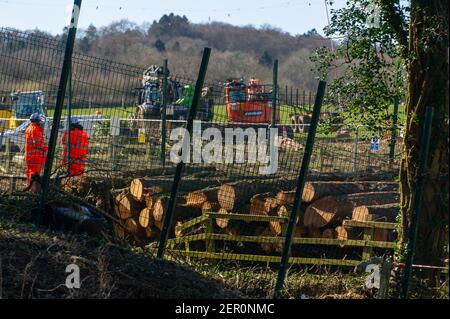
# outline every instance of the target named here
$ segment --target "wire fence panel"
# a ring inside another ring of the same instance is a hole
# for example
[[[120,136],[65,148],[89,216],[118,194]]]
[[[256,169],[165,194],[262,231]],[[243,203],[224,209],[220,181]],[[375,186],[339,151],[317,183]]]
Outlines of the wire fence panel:
[[[256,80],[229,79],[222,83],[204,83],[191,134],[183,145],[186,124],[194,96],[195,80],[177,75],[170,67],[154,66],[144,69],[74,52],[72,59],[71,79],[66,94],[53,170],[53,180],[58,182],[68,191],[81,188],[80,174],[91,180],[122,180],[108,189],[111,197],[104,200],[99,206],[121,222],[114,225],[116,235],[155,253],[159,244],[178,162],[182,159],[185,164],[175,201],[174,214],[165,248],[165,257],[191,266],[208,265],[213,259],[218,269],[227,270],[232,263],[237,269],[257,267],[265,284],[259,297],[272,295],[283,246],[310,124],[315,93],[279,86],[273,96],[274,85]],[[389,213],[396,210],[398,199],[391,183],[352,184],[348,181],[363,176],[367,180],[383,174],[395,172],[398,167],[401,141],[397,142],[393,163],[389,157],[391,141],[389,135],[390,127],[374,128],[361,127],[349,128],[342,124],[326,127],[329,110],[324,110],[317,133],[299,219],[295,228],[290,263],[316,268],[354,266],[373,255],[379,255],[393,248],[394,232],[366,217],[356,223],[343,224],[345,220],[352,220],[353,206],[392,205],[382,209]],[[0,169],[5,177],[24,177],[26,169],[24,159],[24,129],[33,110],[20,114],[19,108],[41,107],[45,118],[45,135],[49,136],[63,57],[64,38],[59,40],[42,35],[0,28],[0,91],[2,95],[0,114],[2,119]],[[82,128],[88,137],[87,154],[80,156],[83,146],[70,143],[70,136]],[[39,92],[39,102],[21,104],[12,96]],[[341,201],[347,205],[344,213],[339,210]],[[329,196],[328,201],[316,203],[323,197]],[[390,216],[381,221],[392,222]],[[95,188],[88,186],[86,194]]]

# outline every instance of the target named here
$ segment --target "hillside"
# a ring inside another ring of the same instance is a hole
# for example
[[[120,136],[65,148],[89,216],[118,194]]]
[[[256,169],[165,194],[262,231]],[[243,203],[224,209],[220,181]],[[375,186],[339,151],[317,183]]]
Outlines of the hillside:
[[[185,17],[170,14],[162,17],[157,21],[147,25],[138,25],[127,20],[118,21],[102,28],[98,28],[93,25],[84,30],[79,30],[77,45],[80,52],[87,54],[97,56],[125,63],[144,67],[150,64],[160,64],[164,58],[168,58],[171,69],[180,74],[195,76],[200,60],[202,50],[206,45],[213,49],[208,72],[208,79],[214,81],[222,81],[229,77],[258,77],[268,84],[272,80],[272,61],[279,58],[279,78],[281,84],[308,90],[316,90],[316,82],[311,71],[312,66],[309,57],[314,48],[329,45],[329,41],[318,34],[314,29],[304,34],[294,36],[268,25],[257,28],[250,26],[239,27],[217,22],[205,24],[193,24]]]

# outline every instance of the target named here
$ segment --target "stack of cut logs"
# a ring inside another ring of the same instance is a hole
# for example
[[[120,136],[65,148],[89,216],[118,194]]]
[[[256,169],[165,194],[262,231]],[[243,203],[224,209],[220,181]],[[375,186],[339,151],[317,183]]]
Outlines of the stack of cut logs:
[[[398,202],[397,183],[381,181],[363,181],[353,182],[331,181],[314,181],[306,183],[301,197],[302,205],[293,237],[341,239],[360,239],[363,231],[342,227],[342,221],[346,219],[361,221],[381,221],[394,222],[398,212]],[[213,187],[207,187],[185,193],[177,201],[174,212],[174,216],[169,235],[178,237],[184,235],[178,228],[184,222],[208,212],[228,213],[287,217],[292,210],[295,196],[295,180],[284,182],[285,190],[280,190],[279,183],[261,183],[253,180],[242,180]],[[134,179],[127,190],[117,195],[115,199],[115,210],[118,217],[123,220],[129,231],[142,239],[154,240],[158,239],[168,201],[168,191],[150,180]],[[245,225],[245,235],[281,237],[286,224],[277,221],[269,222],[241,222],[223,218],[215,219],[216,228],[222,233],[241,236]],[[375,230],[374,241],[389,241],[391,237],[387,230]],[[266,252],[282,250],[281,240],[279,244],[261,244],[261,248]],[[118,236],[124,236],[123,229],[117,229]],[[204,231],[204,227],[199,227],[198,232]]]

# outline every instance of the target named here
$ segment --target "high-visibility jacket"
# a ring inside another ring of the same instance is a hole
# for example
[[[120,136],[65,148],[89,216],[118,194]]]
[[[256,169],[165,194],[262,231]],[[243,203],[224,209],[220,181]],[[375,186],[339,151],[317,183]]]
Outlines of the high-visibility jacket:
[[[88,152],[89,142],[88,136],[84,130],[78,128],[74,128],[70,130],[70,161],[69,174],[72,176],[78,176],[82,175],[85,167],[86,156]],[[67,163],[68,145],[67,147],[68,134],[66,130],[62,136],[62,142],[64,146],[63,152],[62,165],[67,168]]]
[[[31,123],[25,131],[25,163],[27,167],[27,176],[28,182],[32,175],[36,173],[40,175],[41,170],[44,164],[45,164],[48,147],[46,146],[44,138],[44,129],[39,125],[35,123]]]

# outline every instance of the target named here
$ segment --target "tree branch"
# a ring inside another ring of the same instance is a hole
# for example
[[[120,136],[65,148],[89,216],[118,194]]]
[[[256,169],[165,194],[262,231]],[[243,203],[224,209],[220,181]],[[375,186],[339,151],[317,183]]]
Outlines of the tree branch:
[[[393,35],[398,42],[401,47],[402,56],[406,58],[409,51],[408,38],[408,31],[404,27],[404,18],[399,8],[399,4],[397,0],[377,0],[378,5],[379,5],[384,16],[388,24],[394,33]]]

